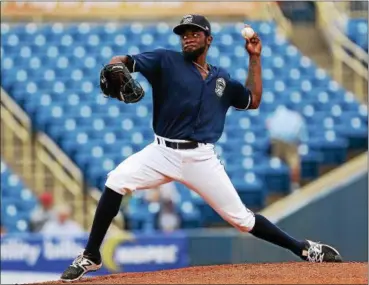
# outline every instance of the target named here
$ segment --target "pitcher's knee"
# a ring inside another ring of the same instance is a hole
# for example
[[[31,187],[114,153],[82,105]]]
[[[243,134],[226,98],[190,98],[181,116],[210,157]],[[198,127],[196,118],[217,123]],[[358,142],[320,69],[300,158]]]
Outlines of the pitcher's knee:
[[[119,173],[118,171],[114,170],[108,174],[108,177],[105,183],[105,186],[108,187],[118,193],[122,195],[128,194],[135,190],[135,185],[132,184],[134,183],[130,183],[129,178],[125,177],[124,173]]]
[[[252,230],[255,224],[255,216],[253,212],[247,209],[242,215],[233,218],[232,221],[233,226],[242,232],[248,232]]]

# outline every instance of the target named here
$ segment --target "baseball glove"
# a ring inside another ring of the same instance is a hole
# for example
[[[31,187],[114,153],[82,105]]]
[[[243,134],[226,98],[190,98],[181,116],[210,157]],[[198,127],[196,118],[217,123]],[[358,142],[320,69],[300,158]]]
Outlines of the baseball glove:
[[[108,64],[103,67],[100,73],[100,87],[104,95],[111,98],[117,99],[126,103],[135,103],[141,100],[144,95],[144,91],[140,84],[137,81],[133,79],[131,74],[125,64],[121,63],[116,63],[114,64]]]

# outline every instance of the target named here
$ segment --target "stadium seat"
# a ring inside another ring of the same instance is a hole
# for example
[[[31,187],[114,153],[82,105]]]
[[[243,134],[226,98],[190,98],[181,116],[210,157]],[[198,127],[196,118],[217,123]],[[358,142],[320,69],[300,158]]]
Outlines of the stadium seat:
[[[196,228],[201,227],[203,226],[202,219],[202,214],[198,208],[196,208],[192,201],[184,201],[178,205],[178,213],[180,214],[181,218],[181,227],[185,229]]]
[[[31,211],[35,208],[38,203],[38,201],[31,191],[27,188],[21,180],[7,165],[4,161],[1,161],[1,193],[2,197],[1,214],[1,223],[5,228],[7,233],[20,233],[29,231],[29,220]]]
[[[147,203],[135,196],[130,199],[128,210],[126,214],[129,224],[130,229],[134,230],[138,230],[143,229],[146,225],[146,231],[154,228],[157,215],[159,211],[160,207],[158,203]],[[153,227],[147,227],[151,225]]]
[[[338,165],[343,163],[346,161],[348,150],[348,143],[347,139],[337,137],[335,131],[329,130],[324,133],[321,137],[314,137],[310,139],[307,143],[312,150],[317,151],[322,153],[323,159],[324,164],[330,165],[334,164]]]
[[[368,20],[363,18],[352,18],[347,21],[346,30],[346,34],[353,42],[357,44],[361,47],[367,52],[368,52]]]

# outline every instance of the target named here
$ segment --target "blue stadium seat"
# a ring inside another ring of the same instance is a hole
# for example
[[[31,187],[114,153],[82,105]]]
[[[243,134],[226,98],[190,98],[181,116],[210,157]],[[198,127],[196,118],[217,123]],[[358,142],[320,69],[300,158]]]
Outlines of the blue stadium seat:
[[[368,145],[367,124],[360,119],[360,117],[355,117],[350,119],[349,119],[336,127],[336,129],[337,133],[348,140],[348,144],[350,149],[366,149]]]
[[[348,150],[348,143],[347,139],[343,138],[337,137],[335,131],[329,130],[324,133],[321,137],[311,137],[307,143],[312,150],[321,152],[323,157],[323,164],[334,164],[338,165],[343,163],[346,161]]]
[[[243,171],[238,174],[236,171],[232,177],[232,181],[242,201],[250,208],[257,209],[262,209],[265,205],[265,200],[267,192],[267,187],[260,176],[255,173],[251,171]]]
[[[352,18],[347,21],[346,32],[347,36],[355,43],[359,45],[361,47],[366,51],[368,52],[368,20],[366,19],[356,18]]]
[[[315,179],[319,177],[319,167],[322,163],[323,162],[323,158],[321,152],[311,150],[308,144],[303,144],[299,146],[299,154],[301,158],[301,177],[304,179]]]
[[[203,226],[208,226],[217,223],[223,222],[222,216],[221,218],[218,213],[216,213],[214,209],[213,209],[202,199],[198,199],[193,202],[195,206],[199,211],[201,213],[199,221]]]
[[[38,203],[38,201],[31,191],[26,187],[21,179],[8,167],[4,161],[1,161],[1,186],[2,194],[1,217],[1,223],[6,229],[7,233],[14,233],[29,232],[29,219],[31,211],[35,208]]]
[[[178,205],[178,210],[177,210],[180,215],[181,219],[181,227],[186,229],[187,228],[198,228],[203,226],[202,219],[202,214],[198,208],[190,201],[184,201]]]
[[[157,203],[153,203],[149,204],[145,202],[141,199],[135,195],[130,198],[128,211],[126,213],[129,224],[130,229],[135,230],[139,230],[143,228],[147,223],[154,224],[160,207]]]

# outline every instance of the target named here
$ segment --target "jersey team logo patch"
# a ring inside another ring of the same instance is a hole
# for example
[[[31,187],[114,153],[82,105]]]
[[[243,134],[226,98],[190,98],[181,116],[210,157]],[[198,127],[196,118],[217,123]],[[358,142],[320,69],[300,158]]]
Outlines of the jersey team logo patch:
[[[215,92],[218,97],[221,97],[223,94],[226,86],[226,82],[225,82],[224,78],[218,78],[216,81],[216,83]]]
[[[182,20],[182,24],[185,24],[192,23],[193,19],[193,16],[191,15],[187,15],[185,16],[184,16]]]

